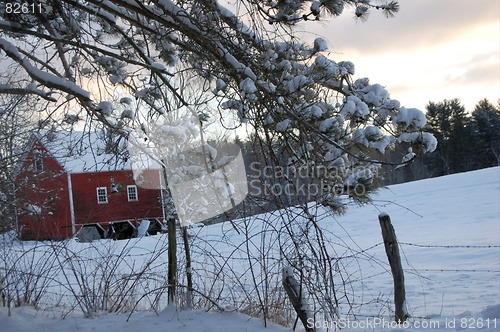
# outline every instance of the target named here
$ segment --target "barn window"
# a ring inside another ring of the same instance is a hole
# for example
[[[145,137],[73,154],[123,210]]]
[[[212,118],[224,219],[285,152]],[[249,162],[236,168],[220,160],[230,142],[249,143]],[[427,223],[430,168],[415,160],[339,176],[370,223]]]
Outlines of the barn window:
[[[41,151],[37,150],[36,149],[33,153],[34,159],[34,165],[35,171],[42,171],[43,169],[43,159]]]
[[[138,200],[137,187],[134,185],[130,185],[128,186],[127,187],[128,201],[136,201]]]
[[[107,187],[97,187],[97,200],[98,204],[104,204],[108,203]]]

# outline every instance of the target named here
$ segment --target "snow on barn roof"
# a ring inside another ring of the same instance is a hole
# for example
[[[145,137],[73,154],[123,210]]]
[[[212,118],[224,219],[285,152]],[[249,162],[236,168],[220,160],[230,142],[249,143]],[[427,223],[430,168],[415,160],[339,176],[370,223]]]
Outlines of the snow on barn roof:
[[[66,171],[72,173],[83,173],[122,170],[131,170],[126,143],[126,139],[121,139],[116,135],[109,135],[104,132],[88,131],[40,131],[33,134]]]

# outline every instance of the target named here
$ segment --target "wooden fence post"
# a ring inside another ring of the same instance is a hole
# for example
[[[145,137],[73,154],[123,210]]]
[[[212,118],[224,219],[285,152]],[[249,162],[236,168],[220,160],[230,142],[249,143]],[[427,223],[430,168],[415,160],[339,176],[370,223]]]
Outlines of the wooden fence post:
[[[193,294],[192,271],[192,265],[190,253],[189,241],[188,237],[187,226],[183,226],[182,229],[182,233],[185,253],[186,259],[186,268],[187,290],[187,306],[189,309],[193,309]]]
[[[167,221],[168,243],[168,284],[167,288],[168,292],[168,304],[175,304],[175,295],[177,280],[176,281],[177,267],[177,255],[176,250],[177,246],[176,239],[176,222],[174,218],[169,218]]]
[[[307,309],[307,302],[306,304],[304,298],[302,295],[302,288],[294,277],[291,268],[283,268],[283,277],[282,282],[285,290],[296,312],[304,327],[306,332],[314,332],[315,330],[314,323],[312,326],[311,322],[315,322],[314,321],[313,317],[309,317],[309,313]]]
[[[382,232],[382,235],[385,249],[390,265],[394,283],[395,322],[404,323],[409,316],[407,312],[405,295],[404,274],[400,257],[398,244],[394,228],[391,223],[390,216],[385,213],[381,213],[378,217]]]

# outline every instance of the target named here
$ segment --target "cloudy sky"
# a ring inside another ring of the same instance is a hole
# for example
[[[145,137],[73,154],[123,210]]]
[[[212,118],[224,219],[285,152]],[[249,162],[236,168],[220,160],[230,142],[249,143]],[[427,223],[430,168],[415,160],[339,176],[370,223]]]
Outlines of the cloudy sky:
[[[327,38],[331,52],[330,57],[336,61],[347,60],[352,61],[356,66],[356,77],[368,77],[372,83],[379,83],[386,87],[391,94],[391,98],[399,100],[403,106],[424,109],[429,100],[435,102],[458,97],[465,105],[470,112],[480,99],[487,98],[495,104],[500,95],[500,5],[498,0],[399,0],[400,10],[394,18],[386,19],[382,13],[372,11],[367,21],[362,22],[354,20],[352,12],[346,12],[340,17],[331,19],[327,24],[316,23],[307,29],[313,33]],[[310,32],[303,37],[310,37]]]

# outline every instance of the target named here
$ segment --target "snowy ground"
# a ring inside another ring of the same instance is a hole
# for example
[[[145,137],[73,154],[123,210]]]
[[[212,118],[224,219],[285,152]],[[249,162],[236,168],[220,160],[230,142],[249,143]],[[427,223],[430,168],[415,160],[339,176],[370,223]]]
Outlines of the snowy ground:
[[[397,185],[381,190],[372,205],[351,208],[345,216],[324,218],[320,223],[329,232],[341,238],[363,258],[342,263],[354,277],[349,280],[351,289],[356,290],[356,315],[341,316],[338,327],[346,327],[346,331],[415,331],[469,330],[482,327],[484,331],[500,331],[500,167],[478,171]],[[264,331],[263,321],[239,314],[196,311],[177,311],[170,307],[156,314],[152,312],[136,312],[127,320],[128,314],[103,314],[91,319],[82,318],[75,309],[61,321],[61,306],[51,305],[40,311],[29,307],[13,308],[11,318],[6,308],[0,307],[1,331],[31,331],[36,330],[59,331],[194,331]],[[391,329],[392,309],[392,279],[387,267],[377,216],[382,210],[390,215],[401,245],[405,275],[408,308],[412,317],[406,326]],[[218,253],[231,252],[227,239],[238,244],[238,237],[227,224],[204,227],[197,233],[197,238],[221,238],[221,233],[226,240],[218,242],[205,242],[215,246]],[[134,241],[131,252],[136,256],[144,255],[164,247],[164,237],[150,237]],[[80,252],[94,250],[96,244],[88,248],[83,244],[72,242],[68,244]],[[272,324],[267,331],[283,331],[290,330]],[[122,274],[132,268],[125,267]]]
[[[125,314],[109,314],[93,319],[84,318],[77,315],[62,320],[57,313],[35,310],[31,307],[20,307],[13,311],[11,317],[7,317],[7,310],[0,308],[0,331],[11,332],[19,331],[26,332],[39,331],[62,332],[78,331],[135,332],[148,332],[191,331],[204,332],[219,331],[228,332],[239,331],[256,332],[264,330],[274,332],[291,330],[272,323],[266,330],[261,320],[237,313],[224,313],[197,311],[176,310],[175,308],[168,308],[157,314],[150,312],[138,312],[129,317]]]

